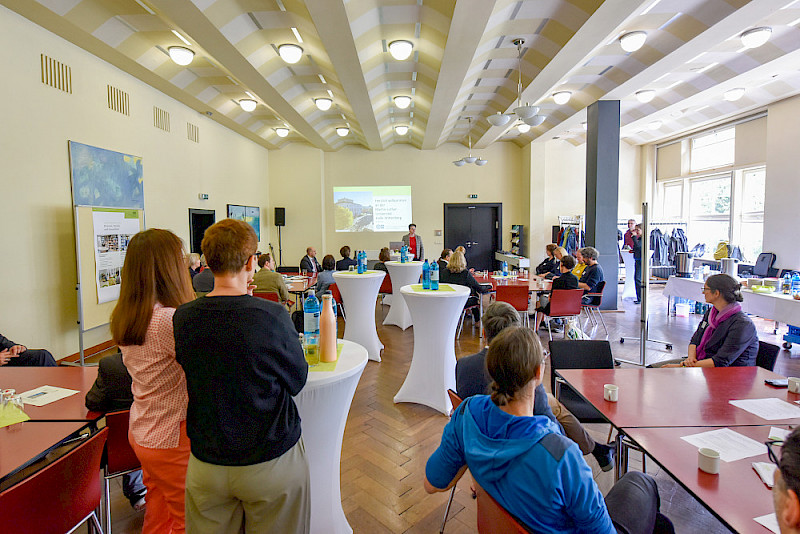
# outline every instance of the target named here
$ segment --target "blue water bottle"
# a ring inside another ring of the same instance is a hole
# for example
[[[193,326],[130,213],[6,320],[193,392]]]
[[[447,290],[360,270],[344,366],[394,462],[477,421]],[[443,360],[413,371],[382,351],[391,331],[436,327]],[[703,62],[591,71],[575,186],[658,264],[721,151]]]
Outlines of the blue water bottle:
[[[429,273],[430,281],[430,290],[439,290],[439,269],[438,262],[434,261],[430,263]]]
[[[357,273],[362,275],[363,271],[362,258],[361,251],[357,251],[356,253],[357,269]]]
[[[508,265],[506,261],[503,261],[502,264],[502,275],[503,277],[507,277],[508,275]]]
[[[318,361],[319,355],[319,335],[320,313],[320,305],[313,290],[310,290],[303,304],[304,318],[304,339],[306,350],[306,356],[309,361]]]
[[[426,259],[423,265],[422,272],[422,285],[424,290],[431,288],[431,267]]]
[[[362,251],[362,268],[363,272],[367,272],[368,269],[367,264],[367,255],[366,251]]]
[[[789,272],[785,272],[783,277],[782,284],[782,293],[787,295],[791,294],[791,286],[792,284],[791,275]]]
[[[404,244],[401,248],[400,255],[400,262],[402,263],[406,263],[407,261],[407,248]]]

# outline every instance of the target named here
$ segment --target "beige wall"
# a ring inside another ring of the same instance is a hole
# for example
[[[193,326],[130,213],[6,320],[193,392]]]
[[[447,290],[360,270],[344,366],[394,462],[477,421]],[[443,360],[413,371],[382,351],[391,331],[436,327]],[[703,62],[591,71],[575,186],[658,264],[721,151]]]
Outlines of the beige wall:
[[[75,252],[67,141],[71,140],[143,157],[146,226],[169,228],[188,241],[188,207],[214,209],[218,220],[226,216],[226,203],[268,206],[268,151],[0,6],[0,59],[4,81],[0,86],[0,99],[5,103],[0,134],[0,154],[2,158],[0,228],[5,260],[0,271],[0,333],[28,346],[48,348],[58,358],[78,351]],[[40,52],[66,63],[72,68],[73,94],[68,94],[40,83]],[[106,83],[129,92],[131,116],[126,117],[107,108]],[[153,126],[153,104],[171,113],[171,133],[165,132]],[[200,144],[189,142],[186,136],[186,121],[200,126]],[[89,346],[109,339],[107,330],[102,327],[85,338]],[[209,193],[210,201],[198,201],[199,192]]]

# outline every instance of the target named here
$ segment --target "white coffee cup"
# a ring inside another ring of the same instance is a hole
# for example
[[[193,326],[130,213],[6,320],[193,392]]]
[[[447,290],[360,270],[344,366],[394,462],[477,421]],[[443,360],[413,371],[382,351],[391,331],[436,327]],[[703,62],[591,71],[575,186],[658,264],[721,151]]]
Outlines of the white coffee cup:
[[[698,451],[698,468],[703,471],[710,474],[718,474],[720,469],[720,456],[718,451],[708,448],[700,448]]]
[[[611,402],[618,402],[618,396],[619,386],[612,384],[604,384],[604,399]]]
[[[790,392],[795,393],[800,393],[800,378],[796,377],[789,377],[788,380],[788,388]]]

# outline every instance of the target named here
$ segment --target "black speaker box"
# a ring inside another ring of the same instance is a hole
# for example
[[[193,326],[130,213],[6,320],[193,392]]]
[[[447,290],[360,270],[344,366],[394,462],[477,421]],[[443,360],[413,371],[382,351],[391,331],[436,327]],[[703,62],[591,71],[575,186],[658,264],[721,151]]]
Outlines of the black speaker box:
[[[274,222],[275,226],[285,226],[285,208],[281,207],[275,207],[274,218]]]

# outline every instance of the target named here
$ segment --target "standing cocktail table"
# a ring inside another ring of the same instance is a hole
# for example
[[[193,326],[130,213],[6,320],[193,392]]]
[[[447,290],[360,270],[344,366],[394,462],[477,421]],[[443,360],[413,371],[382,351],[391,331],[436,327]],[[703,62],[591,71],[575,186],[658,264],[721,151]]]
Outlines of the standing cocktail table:
[[[385,274],[380,271],[370,271],[360,274],[354,271],[337,271],[333,276],[343,300],[346,315],[344,339],[355,342],[366,348],[369,355],[369,359],[381,362],[380,352],[384,347],[377,334],[375,319],[375,309],[378,292]]]
[[[394,402],[413,402],[431,407],[447,415],[452,407],[446,389],[455,389],[455,369],[456,361],[454,347],[455,332],[461,314],[470,292],[468,287],[441,283],[438,291],[424,290],[420,284],[402,286],[400,290],[410,311],[414,324],[414,349],[411,364],[404,383],[394,398]]]
[[[419,282],[422,271],[423,262],[414,261],[403,263],[396,261],[384,262],[390,274],[393,289],[391,307],[389,312],[383,322],[384,325],[394,325],[399,327],[404,330],[413,324],[411,315],[401,292],[401,288],[406,285],[415,284]]]

